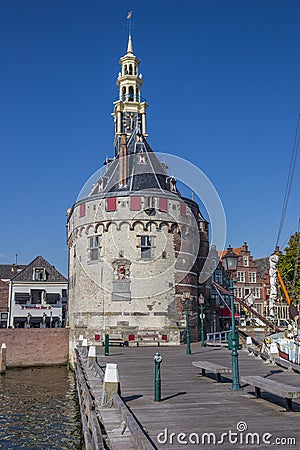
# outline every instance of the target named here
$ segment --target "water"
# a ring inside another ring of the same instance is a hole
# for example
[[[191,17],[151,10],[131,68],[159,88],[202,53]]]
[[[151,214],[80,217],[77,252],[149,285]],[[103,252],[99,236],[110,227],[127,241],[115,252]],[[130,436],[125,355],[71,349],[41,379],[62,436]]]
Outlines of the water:
[[[82,434],[79,409],[74,374],[65,367],[51,367],[47,368],[36,368],[8,370],[5,375],[0,375],[0,448],[4,450],[29,448],[35,450],[52,449],[63,450],[67,449],[74,450],[82,450]]]

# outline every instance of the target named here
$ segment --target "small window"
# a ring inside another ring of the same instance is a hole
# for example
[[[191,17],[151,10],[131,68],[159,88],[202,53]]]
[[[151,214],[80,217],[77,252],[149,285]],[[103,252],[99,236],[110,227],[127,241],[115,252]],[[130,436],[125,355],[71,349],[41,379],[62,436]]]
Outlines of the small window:
[[[249,257],[248,256],[244,256],[243,259],[244,266],[247,267],[249,266]]]
[[[56,293],[47,293],[46,296],[46,303],[49,304],[53,304],[51,305],[58,304],[60,301],[60,294]]]
[[[41,304],[42,302],[44,290],[31,290],[31,304]]]
[[[29,302],[30,298],[30,294],[28,293],[16,292],[14,296],[15,305],[16,304],[24,305],[28,303],[26,302]]]
[[[88,237],[88,257],[89,261],[97,261],[99,258],[99,242],[100,244],[99,236],[90,236],[92,237]]]
[[[141,258],[144,259],[151,259],[153,256],[153,247],[154,237],[152,236],[141,236]]]
[[[46,272],[45,268],[34,268],[33,275],[33,280],[36,281],[45,281],[46,279]]]
[[[249,282],[252,283],[256,283],[256,272],[249,272]]]
[[[61,294],[63,298],[67,298],[67,289],[62,289],[62,294]]]
[[[132,63],[131,65],[130,63],[129,68],[129,75],[132,75],[133,73]]]
[[[260,299],[261,297],[261,288],[254,288],[253,291],[253,297],[257,299]]]
[[[240,282],[245,282],[245,272],[239,271],[237,273],[237,280],[235,281]]]
[[[214,275],[215,279],[215,282],[219,284],[222,284],[223,280],[222,279],[222,272],[218,270],[217,270]]]
[[[243,298],[242,292],[242,288],[236,288],[234,289],[235,293],[235,296],[238,298]]]
[[[145,204],[146,208],[155,208],[155,198],[153,197],[146,197],[145,200]]]
[[[138,155],[138,164],[146,164],[146,155],[142,153]]]

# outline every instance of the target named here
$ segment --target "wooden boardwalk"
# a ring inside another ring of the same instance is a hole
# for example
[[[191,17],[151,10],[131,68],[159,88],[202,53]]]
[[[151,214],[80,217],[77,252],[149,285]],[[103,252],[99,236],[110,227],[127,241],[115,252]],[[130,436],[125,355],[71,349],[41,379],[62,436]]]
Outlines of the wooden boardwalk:
[[[192,355],[185,355],[185,347],[111,347],[109,357],[101,356],[97,360],[103,368],[106,362],[117,363],[119,368],[122,396],[131,410],[159,449],[176,449],[197,447],[197,439],[204,442],[199,448],[208,449],[220,447],[227,450],[249,448],[267,449],[272,448],[300,448],[300,400],[294,400],[294,412],[286,412],[283,399],[263,392],[261,400],[254,397],[254,387],[246,386],[242,391],[231,391],[231,374],[221,383],[216,383],[214,377],[204,377],[200,375],[201,370],[192,365],[192,361],[203,360],[230,367],[231,363],[231,353],[228,349],[211,347],[201,348],[200,343],[192,344]],[[280,382],[300,387],[300,374],[295,372],[290,373],[282,367],[265,364],[262,360],[249,355],[245,350],[239,350],[240,375],[261,375]],[[154,366],[153,357],[157,350],[162,355],[163,361],[161,366],[162,382],[162,402],[153,402]],[[230,431],[238,435],[224,436],[224,442],[213,446],[213,438],[220,442],[222,433],[229,433]],[[247,433],[257,433],[256,437],[247,435],[248,442],[245,442]],[[182,435],[178,440],[178,433],[185,433],[186,437]],[[193,441],[186,444],[180,442],[189,440]],[[214,433],[209,436],[203,436],[204,433]],[[231,442],[238,438],[240,443]],[[158,441],[158,433],[163,433]],[[243,427],[248,429],[242,433]],[[289,445],[287,441],[293,439]],[[175,433],[172,438],[171,433]]]

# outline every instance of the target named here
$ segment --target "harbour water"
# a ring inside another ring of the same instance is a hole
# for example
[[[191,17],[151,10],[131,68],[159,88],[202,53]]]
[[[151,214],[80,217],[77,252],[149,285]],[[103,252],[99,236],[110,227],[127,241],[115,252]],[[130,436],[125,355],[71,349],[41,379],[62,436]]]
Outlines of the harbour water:
[[[52,449],[62,450],[66,449],[81,450],[83,446],[79,406],[77,402],[76,384],[74,374],[65,367],[48,367],[46,368],[32,368],[8,370],[5,375],[0,375],[0,448],[4,450],[29,448],[35,450]]]

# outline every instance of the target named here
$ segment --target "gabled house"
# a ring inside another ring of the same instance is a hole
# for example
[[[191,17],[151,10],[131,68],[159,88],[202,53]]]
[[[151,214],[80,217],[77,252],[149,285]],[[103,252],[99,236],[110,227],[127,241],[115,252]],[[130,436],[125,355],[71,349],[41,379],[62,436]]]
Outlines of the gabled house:
[[[10,281],[9,304],[9,314],[8,325],[11,327],[23,328],[40,327],[57,327],[64,326],[66,322],[67,306],[67,295],[68,281],[58,270],[41,256],[38,256],[29,264],[16,274]]]
[[[10,281],[18,272],[22,270],[25,266],[19,266],[15,264],[1,264],[0,267],[0,328],[7,328],[8,323],[9,303],[9,291]]]

